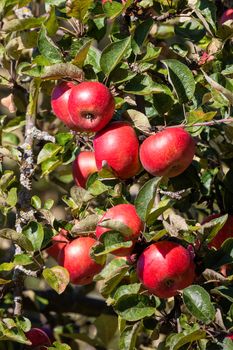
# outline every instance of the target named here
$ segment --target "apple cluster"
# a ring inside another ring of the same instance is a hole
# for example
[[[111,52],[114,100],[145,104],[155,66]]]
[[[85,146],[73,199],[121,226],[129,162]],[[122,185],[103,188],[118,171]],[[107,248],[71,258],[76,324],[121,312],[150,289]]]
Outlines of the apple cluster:
[[[93,151],[83,151],[79,152],[73,164],[73,175],[76,185],[85,188],[89,176],[106,166],[110,167],[116,178],[123,180],[131,178],[138,174],[144,168],[151,176],[175,177],[182,173],[192,162],[195,152],[195,142],[189,133],[181,127],[168,127],[160,132],[150,135],[140,144],[134,128],[126,121],[112,121],[115,107],[114,99],[109,89],[101,83],[89,81],[75,85],[70,82],[63,82],[54,88],[52,95],[52,107],[55,115],[63,121],[69,128],[81,132],[96,132],[93,141]],[[126,247],[116,249],[110,253],[118,257],[123,256],[130,261],[136,244],[139,241],[145,225],[140,218],[133,204],[119,204],[107,210],[97,225],[94,236],[83,236],[70,240],[67,230],[61,230],[59,234],[53,238],[53,244],[47,251],[52,256],[64,267],[69,271],[71,284],[84,285],[91,283],[95,275],[102,271],[105,261],[97,262],[92,258],[91,251],[98,241],[102,242],[105,233],[112,230],[104,224],[110,219],[122,224],[127,228],[127,232],[122,233],[124,240],[130,244]],[[181,290],[193,283],[195,279],[195,264],[192,252],[179,242],[174,242],[167,239],[150,244],[137,257],[135,266],[138,279],[149,293],[162,298],[168,298],[174,296]],[[225,235],[223,227],[210,245],[218,249],[223,241],[229,236],[228,229]]]
[[[78,154],[73,164],[73,176],[77,185],[85,188],[87,180],[90,175],[100,170],[106,165],[110,168],[116,177],[123,180],[128,179],[138,174],[143,168],[153,176],[160,176],[173,177],[179,175],[189,166],[193,159],[195,151],[195,143],[190,134],[180,127],[167,128],[160,132],[147,137],[140,146],[137,135],[133,127],[127,121],[111,121],[115,109],[114,99],[109,89],[101,83],[89,81],[75,85],[71,82],[63,82],[53,89],[51,102],[54,114],[64,122],[69,128],[81,132],[95,132],[93,143],[94,152],[88,151],[83,151]],[[119,204],[109,209],[101,219],[96,228],[95,237],[79,237],[71,241],[67,240],[67,231],[61,230],[59,234],[53,238],[53,245],[48,249],[48,253],[70,272],[70,281],[74,284],[83,285],[91,283],[95,275],[101,271],[104,265],[94,261],[90,255],[91,250],[98,240],[102,239],[104,233],[111,230],[102,224],[107,220],[114,220],[123,224],[129,229],[127,234],[124,234],[124,240],[130,242],[128,248],[119,248],[112,252],[115,256],[121,256],[130,257],[137,241],[144,229],[144,224],[138,215],[135,206],[131,204]],[[180,244],[168,241],[162,241],[152,244],[144,250],[138,259],[136,270],[139,279],[148,292],[163,298],[167,298],[176,294],[178,290],[182,289],[193,282],[195,275],[195,266],[190,252]]]

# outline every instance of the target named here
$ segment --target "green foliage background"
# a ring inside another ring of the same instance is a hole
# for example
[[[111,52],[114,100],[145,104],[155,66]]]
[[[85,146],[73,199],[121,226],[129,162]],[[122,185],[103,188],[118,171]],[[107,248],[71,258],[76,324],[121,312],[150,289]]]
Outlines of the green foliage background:
[[[0,328],[0,350],[24,349],[27,340],[24,333],[32,326],[48,326],[53,333],[56,341],[51,349],[65,350],[74,349],[157,349],[162,350],[193,349],[206,350],[233,350],[233,341],[224,337],[233,331],[233,301],[232,270],[224,277],[220,272],[221,265],[233,263],[233,239],[228,239],[218,251],[208,249],[207,243],[216,235],[233,211],[233,132],[232,115],[233,93],[233,21],[221,25],[219,20],[224,10],[233,6],[231,1],[193,0],[150,0],[100,3],[92,0],[67,0],[28,1],[2,0],[0,4],[0,112],[0,154],[1,158],[0,199],[1,220],[0,283],[1,287]],[[90,177],[86,190],[74,186],[70,167],[78,150],[91,150],[93,135],[79,134],[70,131],[52,114],[50,102],[51,91],[60,79],[75,80],[97,80],[109,86],[115,97],[116,105],[115,120],[129,120],[135,128],[140,142],[151,133],[173,125],[183,125],[194,137],[197,145],[196,156],[188,169],[177,177],[170,179],[154,178],[144,171],[134,178],[124,181],[113,179],[106,169]],[[196,284],[186,288],[180,296],[167,301],[145,294],[136,277],[134,266],[123,258],[113,259],[107,254],[115,248],[116,238],[118,246],[128,246],[119,240],[119,234],[112,235],[93,256],[108,255],[108,264],[96,278],[97,283],[86,287],[76,287],[69,285],[66,271],[57,265],[45,252],[52,238],[62,227],[68,229],[74,238],[85,231],[94,232],[99,216],[111,206],[129,202],[135,204],[139,214],[147,224],[135,254],[139,253],[149,243],[165,237],[193,247],[197,269]],[[25,170],[25,128],[31,115],[36,127],[45,133],[34,134],[32,153],[34,162],[27,176],[32,188],[28,202],[22,203],[22,174]],[[13,315],[15,283],[22,285],[24,310],[21,316]],[[221,213],[222,217],[201,225],[204,217],[214,213]],[[19,266],[31,273],[21,271],[20,281],[15,278],[14,270]],[[160,202],[154,207],[155,195],[160,192]],[[21,230],[17,230],[16,217],[20,217]],[[33,214],[22,219],[24,210]],[[14,245],[20,249],[14,255]]]

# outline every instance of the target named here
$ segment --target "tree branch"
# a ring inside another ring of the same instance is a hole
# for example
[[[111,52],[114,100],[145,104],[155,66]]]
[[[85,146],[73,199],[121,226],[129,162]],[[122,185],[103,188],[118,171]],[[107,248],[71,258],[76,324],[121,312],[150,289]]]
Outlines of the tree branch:
[[[19,192],[15,226],[17,232],[21,233],[24,225],[34,217],[34,211],[31,206],[31,181],[34,170],[33,147],[33,135],[32,131],[35,126],[35,120],[37,104],[37,100],[39,91],[40,81],[35,79],[31,82],[30,89],[29,102],[26,114],[26,118],[25,135],[24,143],[21,147],[22,151],[22,155],[20,167],[20,183],[21,187]],[[13,276],[14,288],[14,315],[21,315],[22,311],[22,295],[23,285],[25,274],[22,270],[22,266],[17,265],[14,270]],[[23,253],[21,247],[15,244],[15,255]]]

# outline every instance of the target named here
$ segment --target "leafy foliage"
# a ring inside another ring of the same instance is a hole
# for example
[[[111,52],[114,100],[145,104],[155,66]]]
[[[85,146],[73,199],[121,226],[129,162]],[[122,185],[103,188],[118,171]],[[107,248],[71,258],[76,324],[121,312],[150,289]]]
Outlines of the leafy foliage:
[[[232,125],[233,85],[233,20],[221,23],[220,18],[225,10],[233,5],[230,1],[194,0],[127,0],[123,1],[61,0],[30,1],[3,0],[0,4],[0,195],[0,286],[1,292],[0,349],[22,349],[29,344],[26,334],[31,327],[46,327],[53,343],[48,349],[66,350],[83,348],[87,344],[97,349],[118,349],[122,350],[145,349],[175,350],[179,349],[218,350],[233,350],[232,339],[225,337],[232,333],[233,315],[233,238],[227,239],[218,250],[209,245],[233,214],[233,129]],[[189,168],[175,178],[153,177],[142,169],[134,178],[119,180],[108,166],[90,176],[85,189],[73,185],[72,164],[78,151],[92,150],[93,134],[77,133],[68,129],[53,113],[50,102],[52,90],[61,80],[79,82],[85,80],[100,81],[109,87],[115,98],[116,108],[113,120],[128,120],[134,128],[140,143],[148,136],[169,126],[182,126],[192,135],[196,143],[195,157]],[[108,259],[105,267],[94,279],[96,283],[85,286],[70,286],[68,272],[47,254],[53,243],[53,239],[63,228],[68,231],[68,240],[84,235],[94,236],[97,223],[109,207],[124,203],[134,204],[145,225],[136,243],[124,239],[131,231],[130,227],[116,220],[103,221],[101,226],[109,229],[92,249],[91,256],[98,262]],[[148,294],[137,278],[136,265],[139,255],[150,244],[163,239],[179,242],[192,253],[196,267],[195,283],[168,300]],[[111,253],[120,248],[129,248],[135,246],[130,257],[114,257]],[[17,314],[15,305],[23,297],[23,315]],[[214,213],[222,214],[207,223],[203,223],[204,218]],[[100,293],[106,301],[99,299]]]

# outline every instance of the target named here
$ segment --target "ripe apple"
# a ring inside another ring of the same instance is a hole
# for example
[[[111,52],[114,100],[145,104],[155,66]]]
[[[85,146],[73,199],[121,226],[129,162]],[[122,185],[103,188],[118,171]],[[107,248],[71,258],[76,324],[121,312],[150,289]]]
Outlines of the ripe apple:
[[[75,127],[72,121],[68,110],[68,101],[72,88],[76,85],[71,82],[65,81],[64,81],[58,85],[53,89],[51,97],[51,104],[53,111],[53,113],[69,127],[69,128],[74,129]]]
[[[75,126],[78,131],[95,132],[101,130],[111,119],[114,113],[115,108],[115,104],[114,99],[110,91],[106,86],[101,83],[93,81],[87,81],[79,84],[72,88],[69,99],[68,104],[68,109],[70,113],[71,119]]]
[[[59,254],[69,241],[67,238],[68,231],[64,229],[61,229],[59,233],[56,236],[52,237],[52,246],[50,247],[46,250],[48,254],[54,258],[56,261],[58,258]]]
[[[59,264],[66,268],[70,275],[70,279],[71,283],[78,285],[84,285],[89,284],[93,281],[93,277],[103,269],[103,265],[98,264],[92,259],[90,255],[90,251],[96,242],[95,238],[87,237],[80,237],[75,239],[65,246],[65,247],[61,252],[58,258]]]
[[[178,291],[183,289],[192,284],[195,277],[195,265],[192,257],[189,251],[181,245],[177,243],[169,241],[161,241],[153,244],[146,248],[140,256],[137,263],[137,274],[139,279],[143,285],[150,293],[162,298],[168,298],[176,295]]]
[[[96,161],[97,166],[98,170],[100,170],[105,161],[112,168],[117,177],[123,179],[127,179],[137,174],[141,168],[139,158],[139,143],[135,132],[133,128],[126,122],[118,121],[110,124],[105,128],[96,134],[93,141]]]
[[[220,19],[220,23],[223,25],[226,21],[231,20],[233,20],[233,8],[229,9],[228,9],[225,11],[224,12]]]
[[[110,231],[110,229],[104,227],[98,226],[103,220],[109,219],[119,221],[129,227],[133,232],[128,236],[124,236],[125,241],[132,241],[132,246],[128,248],[120,248],[112,252],[115,256],[125,256],[129,255],[132,251],[136,241],[138,237],[143,229],[143,223],[137,214],[135,206],[131,204],[120,204],[111,208],[106,212],[97,225],[96,232],[96,237],[99,239],[104,232]]]
[[[84,151],[79,153],[73,163],[73,177],[78,187],[79,186],[85,188],[86,182],[89,176],[94,173],[98,171],[96,164],[94,152],[88,151]]]
[[[214,238],[209,242],[208,246],[210,247],[214,247],[217,249],[219,249],[224,241],[228,238],[233,238],[233,216],[231,215],[229,215],[227,221]],[[204,219],[203,224],[208,222],[223,215],[224,214],[214,214]]]
[[[171,128],[167,128],[162,131],[150,136],[144,140],[140,148],[140,159],[142,164],[146,171],[155,176],[159,176],[174,177],[182,173],[191,163],[193,159],[195,152],[195,143],[191,135],[182,128],[178,127]]]
[[[233,334],[230,334],[226,336],[226,338],[231,339],[233,342]]]
[[[50,340],[47,334],[42,329],[38,328],[31,328],[31,330],[26,333],[25,334],[28,339],[29,340],[30,340],[32,344],[30,347],[31,348],[38,350],[46,350],[47,348],[48,347],[52,345]]]

